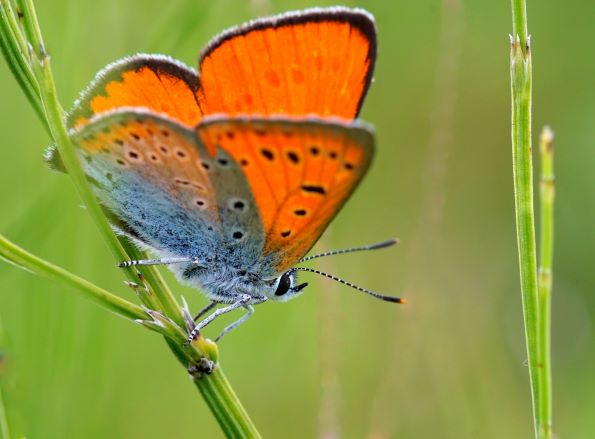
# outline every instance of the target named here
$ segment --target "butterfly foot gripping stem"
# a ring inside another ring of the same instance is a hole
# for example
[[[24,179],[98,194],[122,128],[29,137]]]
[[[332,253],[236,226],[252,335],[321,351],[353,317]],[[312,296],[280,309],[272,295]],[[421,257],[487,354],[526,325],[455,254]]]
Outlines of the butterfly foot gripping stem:
[[[188,368],[188,372],[192,377],[193,379],[197,380],[202,378],[206,375],[208,375],[212,373],[215,367],[215,363],[213,361],[203,357],[197,363],[191,364]]]

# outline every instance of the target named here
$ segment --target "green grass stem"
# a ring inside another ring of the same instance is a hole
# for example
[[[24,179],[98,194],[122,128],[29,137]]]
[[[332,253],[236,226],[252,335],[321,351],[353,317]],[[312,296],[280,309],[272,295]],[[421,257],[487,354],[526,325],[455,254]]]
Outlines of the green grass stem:
[[[142,308],[103,289],[81,278],[30,253],[6,239],[4,236],[0,235],[0,257],[6,261],[37,275],[51,280],[70,288],[79,293],[84,297],[94,301],[113,312],[123,317],[130,319],[143,319],[147,317]]]
[[[20,31],[18,20],[18,15],[11,4],[8,0],[0,0],[0,48],[13,75],[48,133],[49,133],[49,127],[45,118],[43,109],[39,93],[39,88],[31,68],[28,61],[28,49],[26,41]]]
[[[209,380],[199,379],[195,379],[194,382],[205,400],[210,407],[225,409],[214,411],[217,420],[222,429],[228,434],[228,437],[239,438],[252,438],[257,439],[261,437],[259,433],[242,406],[236,403],[238,399],[229,382],[221,370],[220,366],[216,366],[212,373],[208,376]]]
[[[10,427],[3,394],[3,382],[4,374],[6,367],[6,355],[5,351],[6,347],[6,341],[3,328],[1,318],[0,320],[0,439],[11,439]]]
[[[513,27],[513,36],[515,39],[518,35],[522,47],[526,47],[528,40],[528,27],[526,7],[526,0],[511,0],[512,9]]]
[[[534,220],[533,177],[532,169],[531,144],[531,54],[527,47],[523,48],[518,37],[513,37],[511,44],[512,116],[512,143],[514,191],[518,253],[519,261],[524,322],[531,389],[536,429],[539,422],[537,408],[539,398],[538,369],[537,363],[538,355],[538,342],[537,338],[539,311]]]
[[[554,232],[554,213],[555,181],[553,163],[554,145],[553,147],[554,135],[551,129],[547,126],[542,129],[540,140],[540,158],[541,166],[540,189],[540,263],[538,272],[540,317],[540,332],[539,336],[540,346],[539,353],[540,357],[538,361],[540,368],[540,399],[539,403],[540,421],[539,430],[540,437],[549,438],[553,437],[552,402],[551,352],[551,299]]]
[[[524,323],[529,368],[535,436],[541,439],[551,439],[551,386],[549,352],[549,287],[542,293],[543,286],[538,283],[535,229],[532,151],[532,57],[527,23],[526,0],[512,0],[513,32],[511,39],[511,86],[512,108],[512,146],[516,223]],[[542,255],[542,262],[551,262],[551,244]],[[545,227],[551,227],[551,210],[546,212]],[[542,298],[547,296],[545,308]],[[546,203],[546,209],[551,207],[551,203]],[[545,239],[551,243],[551,235]]]

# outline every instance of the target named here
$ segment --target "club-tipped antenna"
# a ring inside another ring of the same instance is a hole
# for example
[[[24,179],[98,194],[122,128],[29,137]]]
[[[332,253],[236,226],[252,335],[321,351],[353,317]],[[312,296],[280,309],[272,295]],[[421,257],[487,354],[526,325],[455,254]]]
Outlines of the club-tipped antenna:
[[[363,251],[375,250],[389,247],[398,243],[399,241],[396,237],[379,243],[368,245],[344,249],[334,250],[313,255],[303,258],[298,262],[300,263],[323,257],[331,256],[348,253]]]
[[[374,291],[364,288],[344,280],[335,276],[312,268],[306,267],[294,267],[292,270],[309,272],[313,273],[329,278],[342,284],[350,287],[356,290],[367,294],[384,301],[403,304],[405,300],[398,297],[383,295]]]

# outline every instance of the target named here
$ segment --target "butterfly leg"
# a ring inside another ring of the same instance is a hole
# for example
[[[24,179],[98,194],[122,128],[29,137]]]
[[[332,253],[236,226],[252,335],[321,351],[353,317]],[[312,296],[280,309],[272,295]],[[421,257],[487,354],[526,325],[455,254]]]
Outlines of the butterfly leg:
[[[218,304],[218,302],[212,301],[198,312],[194,317],[193,320],[196,321],[212,309]]]
[[[187,342],[188,344],[191,343],[199,332],[210,323],[219,316],[230,312],[240,307],[244,306],[254,298],[249,295],[245,294],[240,296],[239,300],[238,300],[230,305],[216,310],[203,320],[197,324],[194,328],[190,333]]]
[[[244,307],[247,311],[245,315],[233,323],[224,328],[222,332],[216,337],[215,342],[219,342],[222,337],[236,328],[245,322],[249,317],[253,315],[254,311],[254,307],[250,305],[244,305]]]
[[[188,262],[192,262],[198,265],[198,261],[196,258],[186,257],[175,257],[171,258],[160,258],[156,259],[136,260],[123,261],[118,264],[118,267],[123,268],[134,266],[143,265],[147,266],[150,265],[163,265],[179,263]]]

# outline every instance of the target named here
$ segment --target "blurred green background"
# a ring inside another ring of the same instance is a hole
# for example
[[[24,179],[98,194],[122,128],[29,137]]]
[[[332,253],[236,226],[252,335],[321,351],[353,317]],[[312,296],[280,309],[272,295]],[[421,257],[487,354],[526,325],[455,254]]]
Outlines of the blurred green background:
[[[228,377],[265,438],[527,438],[533,433],[522,325],[514,223],[510,135],[508,34],[511,28],[509,1],[409,0],[399,2],[346,2],[367,9],[376,16],[380,50],[375,77],[361,117],[377,126],[378,155],[369,175],[319,244],[317,250],[363,244],[399,235],[403,244],[394,249],[322,260],[318,267],[380,292],[403,295],[410,303],[401,307],[379,302],[332,282],[304,275],[313,284],[300,299],[287,303],[258,306],[256,317],[221,343],[222,361]],[[161,339],[48,282],[3,263],[0,267],[0,380],[12,429],[28,438],[161,438],[222,437],[214,418]],[[542,125],[550,123],[556,134],[555,170],[557,182],[553,317],[554,430],[562,439],[595,437],[594,321],[595,313],[595,115],[594,2],[574,0],[565,2],[529,2],[528,11],[534,58],[534,138]],[[261,15],[334,3],[319,1],[100,1],[53,0],[36,5],[64,107],[68,107],[99,69],[115,59],[137,52],[166,53],[195,67],[198,52],[212,36],[227,27]],[[0,63],[0,232],[31,251],[128,298],[134,300],[67,178],[47,171],[40,157],[49,139],[4,63]],[[198,309],[206,299],[172,280],[172,286]],[[233,316],[206,331],[211,336]]]

